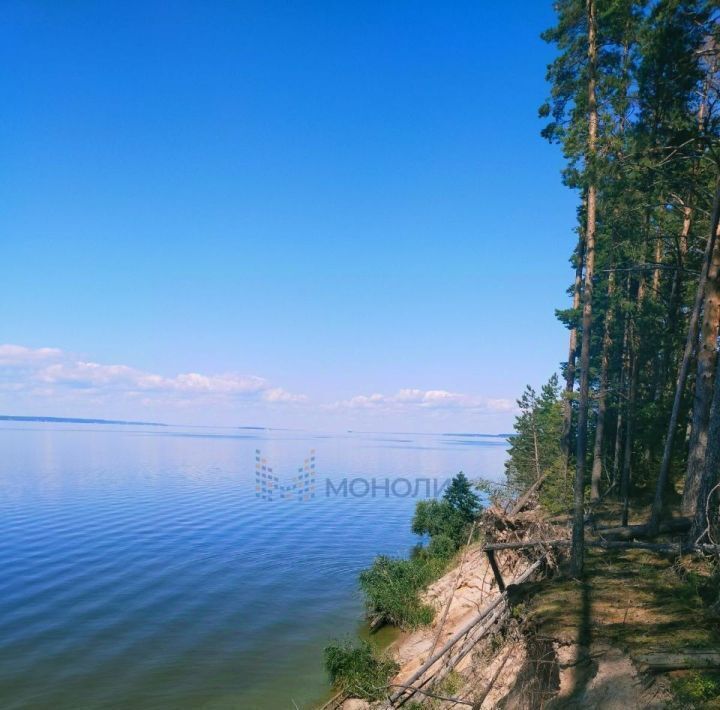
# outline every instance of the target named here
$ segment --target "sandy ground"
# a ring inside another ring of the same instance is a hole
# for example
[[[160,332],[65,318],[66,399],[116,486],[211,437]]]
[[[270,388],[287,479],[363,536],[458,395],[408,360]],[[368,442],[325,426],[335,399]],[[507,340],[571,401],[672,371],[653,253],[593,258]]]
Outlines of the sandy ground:
[[[479,544],[471,547],[466,552],[462,565],[452,570],[431,585],[425,595],[425,600],[437,609],[434,623],[430,626],[405,635],[394,644],[393,651],[402,668],[394,682],[402,683],[414,673],[427,659],[433,646],[438,650],[458,630],[475,616],[486,605],[499,594],[496,584],[485,555]],[[449,598],[452,600],[445,618],[445,609]],[[510,570],[503,569],[503,573],[511,574]]]

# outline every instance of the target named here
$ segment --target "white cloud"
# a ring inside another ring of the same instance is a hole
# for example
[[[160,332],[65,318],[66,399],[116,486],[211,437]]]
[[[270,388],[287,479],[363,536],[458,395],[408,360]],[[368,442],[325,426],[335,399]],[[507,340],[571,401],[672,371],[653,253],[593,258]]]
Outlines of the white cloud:
[[[131,418],[151,416],[160,420],[176,421],[176,414],[190,423],[212,420],[234,421],[237,416],[273,418],[278,422],[293,418],[287,408],[296,408],[294,423],[305,425],[314,417],[336,424],[339,415],[352,419],[369,417],[380,426],[385,422],[457,421],[457,426],[468,426],[475,416],[508,415],[516,409],[512,399],[494,399],[437,389],[403,388],[392,394],[361,394],[333,404],[312,404],[306,395],[293,393],[259,376],[234,373],[214,374],[187,372],[169,375],[145,371],[125,364],[105,364],[78,357],[56,348],[35,348],[0,344],[0,405],[12,413],[20,410],[61,415],[83,415]]]
[[[136,397],[143,395],[142,401],[146,406],[160,399],[165,403],[175,398],[186,404],[193,401],[234,401],[243,400],[271,403],[293,403],[305,400],[304,395],[296,395],[270,384],[262,377],[234,374],[207,375],[193,372],[179,374],[169,377],[144,371],[125,365],[107,365],[75,358],[59,349],[51,348],[34,349],[16,345],[0,345],[0,388],[18,391],[30,391],[36,395],[49,397],[67,391],[91,393],[95,396],[104,395]]]
[[[358,395],[348,400],[336,403],[333,408],[341,408],[374,410],[409,410],[414,409],[425,410],[467,410],[480,412],[497,413],[514,411],[515,405],[514,401],[509,399],[492,399],[440,390],[401,389],[395,395],[386,395],[378,393],[367,395]]]
[[[39,348],[35,349],[17,345],[9,344],[0,345],[0,367],[25,367],[37,365],[61,358],[63,353],[58,349],[54,348]]]
[[[295,403],[300,402],[304,402],[308,399],[306,395],[301,395],[293,394],[281,388],[274,388],[263,391],[263,399],[268,402],[290,402]]]

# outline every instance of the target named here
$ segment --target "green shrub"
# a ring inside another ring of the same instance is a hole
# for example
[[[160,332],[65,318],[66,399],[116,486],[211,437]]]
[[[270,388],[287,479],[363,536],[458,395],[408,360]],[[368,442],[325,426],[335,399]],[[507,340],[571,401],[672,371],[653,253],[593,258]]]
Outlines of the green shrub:
[[[431,540],[427,548],[427,554],[431,557],[436,557],[441,559],[448,560],[454,556],[458,548],[456,541],[452,539],[448,536],[443,534],[439,534],[431,538]]]
[[[467,524],[462,514],[445,500],[428,499],[417,502],[414,516],[412,522],[412,532],[418,535],[428,535],[432,538],[442,535],[452,540],[459,546]]]
[[[372,566],[360,574],[360,585],[365,597],[369,615],[375,619],[404,628],[413,628],[429,624],[434,616],[434,608],[422,602],[420,596],[427,586],[445,572],[449,562],[466,539],[470,523],[480,510],[479,498],[473,491],[467,478],[461,473],[453,478],[442,500],[422,500],[417,503],[412,523],[412,531],[419,535],[430,535],[429,546],[420,549],[408,560],[380,556],[375,559]]]
[[[466,524],[471,523],[476,517],[481,510],[481,506],[479,498],[473,490],[470,482],[466,477],[463,472],[459,472],[452,480],[443,498],[461,517]]]
[[[671,708],[683,708],[683,710],[691,710],[695,708],[720,708],[720,674],[711,672],[704,672],[694,671],[673,680],[672,685],[675,696],[675,702],[670,704]]]
[[[444,570],[445,562],[440,559],[421,554],[409,560],[397,559],[385,556],[377,556],[372,566],[360,573],[360,585],[365,595],[369,615],[403,628],[413,628],[430,623],[434,615],[433,608],[421,602],[420,593]]]
[[[330,644],[324,651],[325,666],[334,686],[352,696],[372,701],[381,699],[387,696],[387,685],[391,677],[395,675],[399,669],[398,664],[385,655],[377,654],[368,642],[362,640],[356,644],[348,642]]]

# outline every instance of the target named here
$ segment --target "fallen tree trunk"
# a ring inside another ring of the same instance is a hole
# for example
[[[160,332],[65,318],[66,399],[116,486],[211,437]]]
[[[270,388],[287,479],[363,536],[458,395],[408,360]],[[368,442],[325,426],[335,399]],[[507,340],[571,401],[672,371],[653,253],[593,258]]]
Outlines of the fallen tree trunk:
[[[720,652],[703,650],[688,650],[674,653],[654,652],[634,656],[634,660],[642,667],[650,671],[663,672],[675,670],[704,669],[715,669],[720,668]]]
[[[516,646],[514,643],[508,650],[503,659],[486,686],[478,696],[477,696],[473,710],[480,710],[483,704],[489,695],[503,670],[507,662],[515,650]]]
[[[457,632],[453,634],[438,652],[428,658],[420,667],[406,682],[406,686],[411,686],[421,677],[460,640],[464,637],[475,627],[486,618],[499,606],[507,603],[507,592],[504,592],[491,602]],[[544,554],[511,583],[515,585],[521,584],[529,579],[545,560],[548,555]],[[408,691],[404,689],[393,694],[390,699],[392,704]]]
[[[638,549],[661,553],[681,554],[694,551],[695,546],[687,545],[680,543],[653,543],[632,541],[596,540],[588,542],[587,545],[591,547],[605,549]]]
[[[483,551],[492,551],[539,547],[545,546],[549,547],[564,546],[570,546],[571,540],[563,538],[561,539],[511,542],[499,543],[489,543],[483,546]]]
[[[530,500],[535,492],[536,492],[549,474],[549,472],[546,472],[537,478],[537,479],[519,499],[512,508],[508,515],[511,518],[520,513]]]
[[[508,612],[507,608],[502,608],[497,610],[492,616],[489,621],[482,625],[480,629],[472,632],[456,656],[449,660],[439,672],[422,682],[417,686],[418,690],[429,684],[433,687],[438,687],[442,682],[479,642],[488,632],[489,630],[499,622],[501,623],[507,618]],[[407,702],[413,695],[409,695],[402,699],[402,703]]]
[[[401,684],[392,684],[387,687],[392,688],[410,689],[414,692],[418,692],[430,698],[462,705],[473,707],[474,703],[472,702],[453,697],[449,697],[436,694],[417,688],[412,688],[409,686]]]
[[[643,524],[605,528],[597,528],[596,532],[605,536],[611,536],[623,539],[631,539],[641,537],[651,536],[655,534],[648,524]],[[689,518],[673,518],[662,523],[659,527],[658,534],[662,534],[683,533],[689,530],[691,522]]]
[[[680,542],[656,543],[637,541],[629,541],[607,540],[586,540],[586,547],[609,549],[642,549],[659,552],[672,552],[680,554],[684,554],[696,552],[709,553],[720,551],[720,545],[702,544],[698,545]],[[483,547],[484,552],[491,551],[543,547],[569,547],[573,543],[569,539],[556,539],[554,540],[546,540],[523,542],[497,543],[489,543]]]
[[[506,602],[507,594],[501,594],[483,609],[480,613],[453,635],[435,655],[429,657],[421,666],[406,682],[406,686],[411,686],[416,681],[441,658],[462,638],[466,635],[478,624],[482,621],[498,607],[502,603]],[[393,694],[390,699],[392,703],[396,701],[405,693],[404,689]]]

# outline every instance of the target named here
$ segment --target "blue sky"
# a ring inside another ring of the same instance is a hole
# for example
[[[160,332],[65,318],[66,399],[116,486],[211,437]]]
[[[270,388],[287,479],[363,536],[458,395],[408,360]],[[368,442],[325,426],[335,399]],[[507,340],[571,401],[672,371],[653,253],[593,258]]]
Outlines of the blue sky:
[[[565,306],[576,197],[560,184],[561,154],[539,137],[538,107],[546,97],[545,68],[553,53],[538,37],[553,22],[551,2],[201,2],[8,2],[0,10],[0,59],[5,68],[0,126],[1,247],[0,410],[16,414],[152,418],[182,423],[422,430],[507,430],[513,418],[511,405],[526,383],[544,382],[564,356],[566,332],[554,319],[554,307]]]

